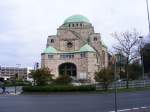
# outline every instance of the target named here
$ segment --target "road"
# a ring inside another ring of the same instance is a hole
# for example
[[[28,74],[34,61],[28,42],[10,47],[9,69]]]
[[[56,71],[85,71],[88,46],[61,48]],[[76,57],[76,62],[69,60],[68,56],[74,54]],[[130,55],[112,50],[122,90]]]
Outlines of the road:
[[[70,94],[68,93],[64,94],[60,94],[56,93],[58,94],[53,94],[45,95],[47,94],[35,95],[15,95],[17,96],[9,95],[0,95],[0,112],[109,112],[114,110],[114,94],[96,94],[74,93]],[[146,92],[126,93],[119,93],[117,99],[118,97],[118,106],[119,110],[129,109],[133,108],[146,107],[150,106],[150,91],[144,91]],[[148,108],[147,111],[131,111],[134,112],[150,112],[150,108]],[[127,112],[132,112],[130,111],[124,111]]]

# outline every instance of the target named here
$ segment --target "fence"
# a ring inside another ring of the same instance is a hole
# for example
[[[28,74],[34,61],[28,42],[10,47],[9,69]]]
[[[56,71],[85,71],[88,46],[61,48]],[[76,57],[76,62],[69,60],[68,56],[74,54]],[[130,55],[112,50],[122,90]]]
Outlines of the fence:
[[[143,87],[147,87],[150,86],[150,80],[135,80],[133,81],[129,81],[128,85],[130,89],[131,88]],[[126,83],[128,82],[124,81],[118,81],[116,82],[116,86],[118,89],[125,88],[126,88]],[[96,89],[99,90],[103,90],[103,84],[101,83],[97,83],[96,85]],[[114,82],[108,86],[108,89],[114,89],[115,87],[115,82]]]

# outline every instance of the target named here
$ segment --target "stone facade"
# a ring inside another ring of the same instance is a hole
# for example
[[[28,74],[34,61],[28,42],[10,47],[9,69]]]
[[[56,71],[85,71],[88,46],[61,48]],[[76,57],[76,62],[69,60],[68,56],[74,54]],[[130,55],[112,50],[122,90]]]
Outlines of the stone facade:
[[[46,47],[46,49],[41,55],[41,66],[50,68],[55,77],[57,77],[64,74],[69,75],[77,79],[87,79],[91,81],[94,81],[94,75],[95,71],[99,70],[104,67],[108,67],[107,47],[102,43],[100,33],[96,33],[94,32],[94,28],[87,18],[81,15],[75,15],[66,19],[64,23],[57,29],[57,34],[55,35],[48,36]]]

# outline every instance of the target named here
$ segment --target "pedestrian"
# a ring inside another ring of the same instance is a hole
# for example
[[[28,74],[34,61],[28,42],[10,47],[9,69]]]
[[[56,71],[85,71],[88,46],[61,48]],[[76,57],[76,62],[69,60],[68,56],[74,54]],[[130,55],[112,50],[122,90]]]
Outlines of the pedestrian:
[[[6,88],[3,84],[2,89],[2,94],[6,93],[6,90],[5,92]]]

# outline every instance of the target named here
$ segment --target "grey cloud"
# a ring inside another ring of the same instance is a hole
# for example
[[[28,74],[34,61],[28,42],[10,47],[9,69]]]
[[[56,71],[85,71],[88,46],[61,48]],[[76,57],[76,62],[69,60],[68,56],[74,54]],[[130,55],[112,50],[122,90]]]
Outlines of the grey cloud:
[[[110,47],[112,43],[109,43],[112,38],[110,35],[111,33],[116,31],[118,32],[128,30],[135,28],[143,35],[147,35],[148,31],[146,8],[145,1],[141,0],[7,0],[1,1],[0,8],[0,50],[1,48],[0,55],[0,65],[15,65],[16,63],[20,63],[24,66],[32,66],[35,61],[40,61],[40,53],[44,50],[46,42],[47,36],[52,34],[56,34],[56,30],[63,22],[68,16],[75,14],[82,14],[88,17],[95,28],[95,32],[99,32],[102,34],[102,38],[106,45]]]

